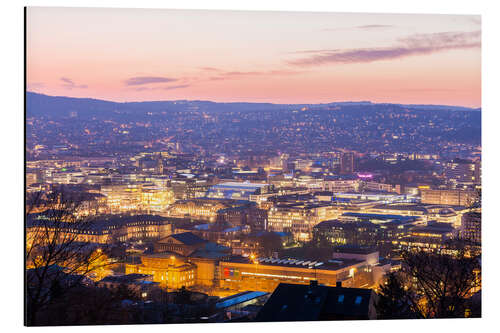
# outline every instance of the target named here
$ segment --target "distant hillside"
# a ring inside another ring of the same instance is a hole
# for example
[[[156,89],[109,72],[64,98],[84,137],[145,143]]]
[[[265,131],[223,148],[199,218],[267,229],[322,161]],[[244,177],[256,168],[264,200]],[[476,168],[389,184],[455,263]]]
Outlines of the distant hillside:
[[[76,98],[57,96],[50,96],[31,92],[27,92],[26,104],[27,116],[42,116],[67,117],[70,112],[80,112],[92,114],[106,112],[111,112],[118,108],[119,103],[87,98]]]
[[[223,103],[193,100],[161,101],[131,102],[121,103],[88,98],[77,98],[58,96],[52,96],[31,92],[27,92],[27,116],[67,117],[73,112],[77,112],[80,117],[99,117],[114,114],[122,114],[120,115],[132,114],[137,115],[149,112],[168,112],[191,111],[196,110],[206,112],[240,111],[279,110],[301,109],[305,107],[313,109],[327,109],[330,107],[355,107],[384,105],[397,106],[417,110],[440,111],[481,111],[477,109],[456,106],[434,105],[407,105],[382,103],[378,104],[367,101],[351,102],[337,102],[317,104],[284,104],[262,103],[249,103],[245,102]]]

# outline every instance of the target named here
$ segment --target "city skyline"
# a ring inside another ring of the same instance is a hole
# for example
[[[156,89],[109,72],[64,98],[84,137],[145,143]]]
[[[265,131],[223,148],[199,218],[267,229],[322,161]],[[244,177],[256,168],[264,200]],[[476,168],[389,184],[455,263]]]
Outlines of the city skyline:
[[[460,318],[482,318],[482,185],[481,18],[469,15],[384,14],[29,7],[25,12],[24,172],[25,326],[100,325]]]
[[[51,95],[95,98],[120,102],[160,100],[208,100],[219,102],[319,103],[368,100],[377,103],[425,104],[457,105],[471,107],[481,107],[480,62],[481,32],[480,17],[468,15],[366,14],[175,10],[79,8],[47,8],[33,7],[28,9],[27,42],[27,88],[31,91]]]

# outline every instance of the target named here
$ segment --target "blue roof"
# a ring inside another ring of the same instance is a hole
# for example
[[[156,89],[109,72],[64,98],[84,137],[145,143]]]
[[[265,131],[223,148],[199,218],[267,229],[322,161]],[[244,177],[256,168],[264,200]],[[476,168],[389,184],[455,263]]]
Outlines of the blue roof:
[[[275,234],[281,237],[284,237],[291,236],[291,233],[285,232],[268,231],[262,230],[264,231],[258,231],[254,233],[251,234],[253,234],[257,237],[259,237],[270,234]]]
[[[248,291],[233,295],[220,299],[216,304],[216,308],[221,309],[221,308],[225,308],[238,304],[254,299],[260,297],[267,295],[269,293],[258,291]]]
[[[210,226],[210,224],[202,224],[194,226],[194,229],[199,230],[208,230]]]
[[[232,189],[251,190],[255,190],[268,185],[266,184],[261,184],[241,183],[222,183],[220,184],[214,185],[210,188],[217,189]]]
[[[240,196],[242,191],[243,193],[245,196],[249,194],[252,194],[256,191],[253,189],[243,189],[239,190],[233,189],[229,189],[231,190],[225,190],[223,191],[224,195],[222,196],[227,199],[231,199],[235,193],[238,193]],[[214,193],[218,193],[219,191],[216,189],[211,189],[207,191],[208,195],[209,196]]]
[[[405,216],[401,215],[383,214],[360,213],[351,212],[347,212],[342,214],[342,216],[364,217],[366,218],[379,219],[392,220],[396,219],[401,220],[416,220],[419,218],[416,216]]]
[[[241,226],[238,226],[230,228],[224,230],[223,232],[231,232],[240,231],[242,229]]]
[[[356,180],[358,179],[357,175],[330,175],[325,177],[325,180]]]

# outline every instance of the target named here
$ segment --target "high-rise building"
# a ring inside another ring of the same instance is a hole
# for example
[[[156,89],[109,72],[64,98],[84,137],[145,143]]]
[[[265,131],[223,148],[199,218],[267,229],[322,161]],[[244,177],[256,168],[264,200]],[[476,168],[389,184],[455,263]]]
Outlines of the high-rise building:
[[[481,184],[481,173],[482,166],[481,159],[479,159],[474,162],[474,177],[473,182],[476,184]]]
[[[476,163],[469,160],[456,159],[445,164],[445,175],[447,180],[452,186],[457,187],[455,186],[471,185],[477,183],[476,176],[477,175],[476,168]]]
[[[163,159],[160,157],[159,159],[158,157],[156,169],[156,173],[161,174],[165,173],[164,172],[164,168]]]
[[[351,151],[346,153],[342,153],[340,161],[340,173],[345,174],[353,173],[354,171],[354,155]]]
[[[481,213],[477,212],[467,212],[462,217],[462,227],[461,234],[462,238],[478,243],[481,243]]]

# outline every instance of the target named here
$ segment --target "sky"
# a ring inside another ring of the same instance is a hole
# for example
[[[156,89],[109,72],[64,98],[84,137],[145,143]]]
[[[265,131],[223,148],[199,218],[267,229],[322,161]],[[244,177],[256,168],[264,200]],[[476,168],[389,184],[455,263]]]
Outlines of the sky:
[[[340,101],[369,101],[381,103],[438,104],[481,107],[481,17],[471,15],[387,14],[334,13],[194,10],[29,7],[27,11],[26,52],[27,90],[50,95],[95,98],[116,101],[181,100],[209,100],[219,102],[324,103]]]

